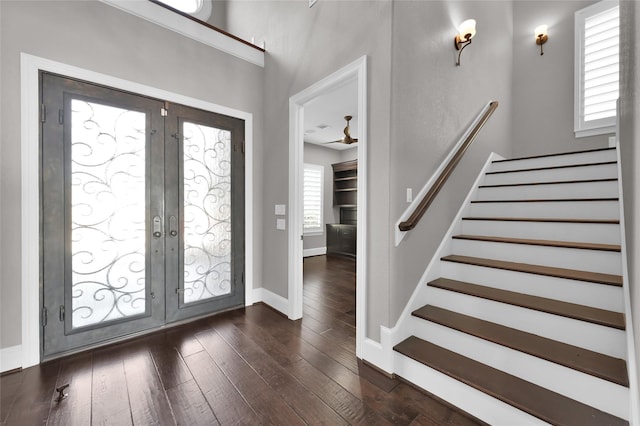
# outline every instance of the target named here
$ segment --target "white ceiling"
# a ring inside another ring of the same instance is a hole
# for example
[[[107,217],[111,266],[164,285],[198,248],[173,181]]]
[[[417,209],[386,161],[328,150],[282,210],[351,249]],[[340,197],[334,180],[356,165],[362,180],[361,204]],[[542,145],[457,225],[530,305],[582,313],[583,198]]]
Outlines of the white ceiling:
[[[340,150],[355,148],[357,144],[346,144],[338,143],[322,144],[326,142],[338,140],[344,137],[343,131],[346,125],[344,116],[349,115],[353,117],[350,123],[350,133],[353,138],[357,138],[358,121],[357,88],[357,81],[355,79],[333,90],[304,104],[304,141],[309,143],[320,144],[325,147]]]

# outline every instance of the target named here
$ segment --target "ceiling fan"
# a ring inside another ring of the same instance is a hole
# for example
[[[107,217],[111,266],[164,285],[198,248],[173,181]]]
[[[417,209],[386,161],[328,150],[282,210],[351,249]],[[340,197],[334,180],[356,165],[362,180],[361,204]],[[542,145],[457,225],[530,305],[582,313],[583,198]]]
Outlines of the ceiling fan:
[[[345,128],[344,129],[344,135],[345,135],[342,139],[334,141],[326,142],[322,143],[325,144],[338,143],[349,144],[356,143],[358,142],[358,138],[352,138],[350,134],[350,128],[349,124],[350,120],[354,117],[348,115],[343,118],[345,119],[347,123]]]

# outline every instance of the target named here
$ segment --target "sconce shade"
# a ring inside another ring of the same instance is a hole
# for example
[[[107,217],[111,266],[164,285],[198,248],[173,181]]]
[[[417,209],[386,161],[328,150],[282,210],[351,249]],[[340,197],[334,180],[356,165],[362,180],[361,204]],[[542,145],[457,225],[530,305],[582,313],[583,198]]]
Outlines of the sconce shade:
[[[540,46],[540,55],[544,54],[543,50],[542,45],[546,43],[548,39],[548,35],[547,33],[548,29],[548,25],[542,24],[544,25],[540,25],[535,28],[534,32],[536,39],[536,44]]]
[[[476,21],[473,19],[468,19],[461,23],[458,28],[458,36],[461,41],[469,40],[475,36],[476,32]]]
[[[541,38],[543,38],[548,35],[547,34],[548,29],[548,25],[540,25],[536,27],[534,32],[535,34],[536,39]]]
[[[473,19],[468,19],[461,23],[458,28],[458,32],[454,39],[455,48],[459,51],[457,57],[456,66],[460,66],[460,57],[463,49],[471,43],[471,39],[475,36],[476,32],[476,21]]]

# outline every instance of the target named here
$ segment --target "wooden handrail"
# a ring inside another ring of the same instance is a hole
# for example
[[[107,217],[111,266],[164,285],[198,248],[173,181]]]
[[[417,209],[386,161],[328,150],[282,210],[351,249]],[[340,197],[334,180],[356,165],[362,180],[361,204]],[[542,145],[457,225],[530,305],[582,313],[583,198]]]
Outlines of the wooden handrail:
[[[498,106],[498,101],[493,101],[482,116],[477,122],[471,131],[467,135],[465,140],[455,153],[429,190],[408,219],[402,222],[398,226],[401,231],[409,231],[415,227],[448,179],[468,148],[474,140],[479,132],[488,120]]]

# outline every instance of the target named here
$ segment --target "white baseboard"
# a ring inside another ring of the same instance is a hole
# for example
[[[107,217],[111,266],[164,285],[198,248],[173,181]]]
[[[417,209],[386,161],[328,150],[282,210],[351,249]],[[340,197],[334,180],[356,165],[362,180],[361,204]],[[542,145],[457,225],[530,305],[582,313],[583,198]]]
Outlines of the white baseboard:
[[[394,359],[393,355],[392,334],[392,330],[382,326],[380,328],[380,336],[381,342],[377,342],[371,339],[367,338],[364,339],[362,351],[362,359],[382,370],[390,374],[394,374],[394,367],[393,363]]]
[[[303,251],[303,257],[317,256],[326,254],[327,248],[325,247],[317,247],[319,248],[305,249]]]
[[[20,344],[15,346],[0,349],[0,373],[12,370],[18,368],[22,367],[22,348]]]
[[[262,302],[268,305],[281,313],[286,316],[290,315],[289,314],[289,301],[285,298],[274,293],[264,288],[255,288],[252,292],[252,300],[249,304],[247,300],[247,306],[255,303]]]

